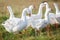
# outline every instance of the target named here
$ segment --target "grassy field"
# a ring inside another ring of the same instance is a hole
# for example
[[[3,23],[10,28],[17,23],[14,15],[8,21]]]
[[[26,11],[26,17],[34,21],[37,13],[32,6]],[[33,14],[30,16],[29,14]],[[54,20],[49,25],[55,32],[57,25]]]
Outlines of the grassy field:
[[[27,7],[32,4],[35,5],[35,10],[34,8],[33,13],[37,13],[38,11],[39,4],[43,1],[41,0],[0,0],[0,40],[60,40],[60,25],[59,28],[56,30],[54,26],[51,27],[51,32],[52,36],[50,37],[48,37],[45,29],[43,29],[41,34],[37,36],[33,35],[36,33],[31,29],[33,28],[28,28],[26,33],[23,29],[22,33],[23,31],[23,34],[18,34],[8,33],[5,29],[1,24],[3,22],[7,19],[9,18],[9,13],[6,7],[7,5],[11,5],[12,8],[15,16],[18,17],[22,16],[21,15],[21,11],[22,13],[23,8]],[[49,3],[50,7],[54,10],[51,12],[55,12],[54,5],[53,7],[53,2],[51,0]],[[58,4],[60,3],[58,2],[57,2]],[[60,4],[59,7],[60,9]],[[44,11],[43,10],[43,12],[44,12]]]

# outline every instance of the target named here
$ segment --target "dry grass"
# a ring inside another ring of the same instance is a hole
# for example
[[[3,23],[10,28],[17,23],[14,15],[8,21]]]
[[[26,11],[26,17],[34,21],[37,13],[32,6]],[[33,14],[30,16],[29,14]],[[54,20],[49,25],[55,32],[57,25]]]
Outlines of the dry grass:
[[[13,10],[13,12],[14,12],[16,17],[20,17],[21,15],[22,10],[26,7],[27,7],[32,4],[35,5],[35,9],[34,9],[33,13],[37,13],[38,11],[39,4],[43,1],[41,0],[0,0],[0,40],[60,40],[60,28],[59,30],[58,28],[59,32],[56,32],[55,28],[53,31],[52,29],[53,39],[51,36],[50,38],[46,35],[46,31],[44,32],[43,32],[42,36],[38,35],[40,36],[34,36],[34,31],[31,30],[31,28],[28,28],[28,31],[26,35],[24,32],[25,31],[21,31],[25,34],[17,34],[17,35],[10,33],[7,32],[1,24],[1,23],[7,19],[8,17],[9,19],[9,13],[6,7],[7,5],[11,5],[11,6]],[[51,0],[49,3],[50,7],[53,9],[53,13],[55,10],[53,4],[53,2]],[[60,3],[58,2],[57,2],[58,4]],[[59,6],[60,8],[60,5]]]

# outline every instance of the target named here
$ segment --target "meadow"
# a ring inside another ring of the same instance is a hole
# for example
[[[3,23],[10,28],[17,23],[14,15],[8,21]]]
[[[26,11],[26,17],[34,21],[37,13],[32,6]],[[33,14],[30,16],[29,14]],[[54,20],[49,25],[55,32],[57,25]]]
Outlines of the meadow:
[[[30,26],[27,30],[27,31],[26,33],[23,29],[22,32],[21,30],[22,34],[18,34],[8,33],[5,29],[1,24],[3,22],[9,18],[9,13],[6,7],[9,5],[12,7],[14,14],[16,17],[21,17],[22,10],[32,4],[35,5],[35,10],[34,8],[33,13],[37,13],[38,11],[39,4],[43,1],[41,0],[0,0],[0,40],[60,40],[60,24],[57,30],[56,29],[54,26],[55,25],[51,25],[50,29],[51,28],[50,34],[51,32],[52,36],[48,37],[46,31],[45,27],[43,30],[42,28],[42,33],[40,35],[36,36],[33,34],[35,34],[34,29],[33,31],[31,27]],[[53,5],[53,1],[48,1],[49,4],[52,9],[53,9],[52,12],[55,12],[55,9]],[[43,14],[44,14],[45,10],[45,8],[43,8]],[[59,2],[57,2],[59,7],[60,8]],[[44,15],[43,15],[43,16],[44,16]]]

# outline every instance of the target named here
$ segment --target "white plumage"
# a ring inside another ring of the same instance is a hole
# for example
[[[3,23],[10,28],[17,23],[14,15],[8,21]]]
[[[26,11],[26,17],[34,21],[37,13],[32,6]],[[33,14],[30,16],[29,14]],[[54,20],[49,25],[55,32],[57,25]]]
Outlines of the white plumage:
[[[35,7],[32,5],[30,5],[29,8],[31,15],[30,20],[31,18],[30,24],[32,28],[36,29],[37,28],[37,24],[41,23],[38,21],[41,20],[42,16],[42,9],[44,6],[44,4],[42,2],[39,7],[39,10],[37,14],[32,14],[32,9]]]
[[[49,13],[48,17],[49,15],[49,20],[50,24],[56,24],[57,23],[58,25],[58,21],[57,21],[54,13]],[[44,2],[44,3],[46,6],[46,8],[49,8],[49,6],[47,2]]]
[[[22,17],[21,18],[17,18],[13,16],[13,13],[11,13],[12,11],[13,10],[9,9],[10,13],[10,18],[8,19],[3,23],[2,24],[8,32],[10,32],[17,33],[25,28],[26,28],[27,24],[26,13],[30,13],[28,12],[28,8],[24,8],[26,9],[23,9],[22,13]],[[9,6],[9,8],[10,8],[10,7]]]
[[[32,14],[32,10],[34,7],[35,6],[31,5],[30,4],[29,9],[31,13],[31,19],[35,19],[34,20],[42,18],[42,8],[45,6],[42,2],[39,6],[39,9],[37,14]]]
[[[45,18],[43,19],[35,19],[37,20],[32,19],[32,23],[31,24],[32,28],[37,29],[35,30],[39,30],[39,28],[43,28],[47,26],[49,24],[48,15],[48,14],[51,9],[49,7],[47,10],[46,8]],[[33,18],[33,17],[32,16],[32,18]]]

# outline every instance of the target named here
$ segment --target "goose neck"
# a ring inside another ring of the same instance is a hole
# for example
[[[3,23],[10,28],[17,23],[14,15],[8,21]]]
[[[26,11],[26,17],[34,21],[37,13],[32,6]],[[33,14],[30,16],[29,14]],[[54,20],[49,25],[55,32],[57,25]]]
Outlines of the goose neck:
[[[13,18],[14,16],[14,14],[10,13],[10,18]]]
[[[46,8],[49,8],[49,6],[47,2],[46,4]]]
[[[26,21],[26,10],[23,10],[22,15],[23,22],[24,21]]]
[[[42,8],[44,7],[39,6],[39,9],[37,14],[42,18]]]
[[[45,19],[47,19],[47,13],[48,15],[47,10],[47,5],[46,3],[46,8],[45,15]]]
[[[47,8],[46,7],[45,18],[46,19],[47,19],[49,14],[49,12]]]
[[[58,5],[56,4],[54,5],[56,10],[56,14],[59,12]]]
[[[34,9],[30,8],[29,10],[30,10],[32,16],[32,10]]]
[[[46,10],[45,15],[45,19],[47,19],[49,14],[49,9],[48,11],[49,7],[48,3],[46,3]]]
[[[10,14],[10,18],[13,18],[14,16],[14,14],[11,7],[8,7],[8,10]]]

